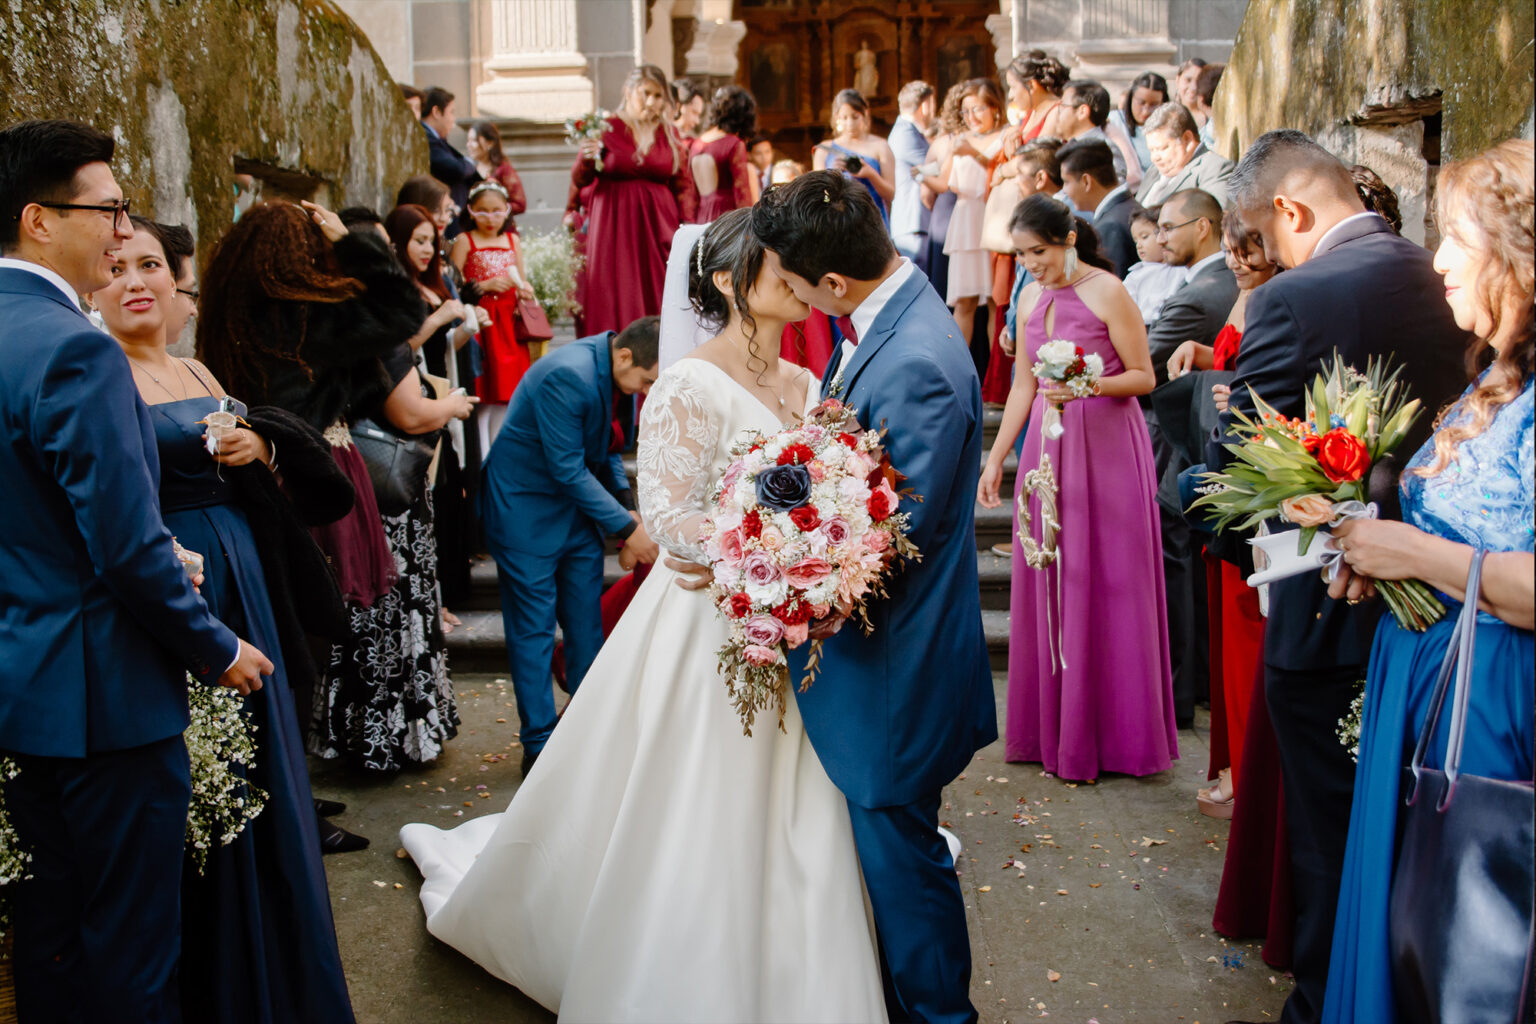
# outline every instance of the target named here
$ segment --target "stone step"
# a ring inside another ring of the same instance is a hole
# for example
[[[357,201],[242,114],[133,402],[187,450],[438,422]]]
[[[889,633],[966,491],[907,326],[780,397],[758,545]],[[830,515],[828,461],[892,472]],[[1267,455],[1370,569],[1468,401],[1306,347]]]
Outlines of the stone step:
[[[450,668],[456,672],[484,672],[505,675],[509,670],[502,618],[498,611],[466,611],[459,613],[463,623],[446,638]],[[1009,632],[1009,614],[1004,608],[982,610],[983,626],[992,670],[1006,670]]]

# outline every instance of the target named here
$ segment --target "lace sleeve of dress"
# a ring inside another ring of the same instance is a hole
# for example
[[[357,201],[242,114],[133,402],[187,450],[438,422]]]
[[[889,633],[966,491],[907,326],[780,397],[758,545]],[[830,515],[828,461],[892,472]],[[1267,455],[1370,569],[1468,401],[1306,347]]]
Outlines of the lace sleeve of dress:
[[[710,408],[704,392],[680,373],[664,374],[651,389],[642,411],[637,458],[638,479],[637,496],[641,516],[652,538],[676,555],[702,563],[704,556],[698,533],[707,515],[714,457],[720,434],[720,422]]]

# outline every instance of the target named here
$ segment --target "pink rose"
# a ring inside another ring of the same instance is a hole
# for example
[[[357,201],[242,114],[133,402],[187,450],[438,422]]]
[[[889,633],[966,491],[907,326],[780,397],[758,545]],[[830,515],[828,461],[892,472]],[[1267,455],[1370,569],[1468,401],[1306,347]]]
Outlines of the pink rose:
[[[1317,527],[1327,525],[1333,517],[1332,504],[1324,495],[1314,493],[1286,499],[1280,503],[1280,511],[1287,521],[1303,527]]]
[[[878,488],[874,489],[878,493],[883,493],[886,497],[888,508],[894,511],[897,507],[899,503],[899,497],[891,486],[888,480],[882,480]]]
[[[739,529],[733,529],[723,532],[718,538],[721,557],[727,564],[734,565],[739,564],[745,556],[744,542]]]
[[[855,452],[850,454],[846,460],[844,466],[847,473],[862,480],[872,472],[877,464],[867,454],[860,452]]]
[[[761,587],[770,586],[781,578],[781,572],[771,555],[762,551],[754,551],[745,558],[743,568],[746,578],[750,584]]]
[[[744,462],[737,460],[728,468],[722,479],[721,490],[722,496],[729,496],[735,484],[745,470]]]
[[[847,542],[851,532],[848,523],[840,517],[834,517],[822,523],[821,531],[828,543],[834,546],[838,546]]]
[[[871,531],[865,535],[864,540],[866,546],[871,552],[884,553],[890,546],[890,540],[885,531],[876,529]]]
[[[774,526],[764,526],[760,538],[760,542],[763,548],[769,551],[777,551],[783,547],[784,539],[782,532]]]
[[[775,665],[779,660],[779,655],[777,651],[769,647],[753,644],[749,644],[743,651],[744,658],[750,665],[761,666]]]
[[[818,558],[806,558],[785,570],[784,575],[794,587],[805,589],[814,586],[826,578],[832,572],[832,566],[825,560]]]
[[[784,635],[784,625],[770,615],[757,614],[748,619],[743,626],[745,636],[749,644],[771,647],[779,643]]]
[[[790,649],[798,648],[808,640],[809,624],[802,623],[797,625],[786,626],[784,633],[785,641]]]
[[[813,482],[822,482],[826,476],[826,470],[825,466],[821,461],[817,460],[810,463],[807,467],[808,472]]]

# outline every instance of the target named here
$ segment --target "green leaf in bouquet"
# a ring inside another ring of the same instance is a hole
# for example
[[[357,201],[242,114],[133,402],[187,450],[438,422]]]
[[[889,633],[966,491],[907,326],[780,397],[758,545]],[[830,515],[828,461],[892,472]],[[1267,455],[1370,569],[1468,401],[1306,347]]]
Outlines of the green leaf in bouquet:
[[[1308,527],[1302,527],[1298,532],[1297,550],[1299,555],[1306,556],[1318,532],[1318,527]]]
[[[1314,380],[1312,391],[1313,403],[1313,414],[1311,418],[1315,429],[1320,434],[1327,431],[1331,422],[1331,408],[1328,395],[1329,385],[1329,380],[1320,376]]]

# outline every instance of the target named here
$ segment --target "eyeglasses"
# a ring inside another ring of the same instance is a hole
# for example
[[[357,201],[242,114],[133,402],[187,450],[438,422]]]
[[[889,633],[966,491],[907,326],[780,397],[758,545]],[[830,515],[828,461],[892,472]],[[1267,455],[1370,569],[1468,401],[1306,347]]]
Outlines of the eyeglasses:
[[[1173,231],[1205,219],[1204,217],[1196,217],[1181,223],[1172,225],[1158,225],[1155,232],[1155,237],[1161,238],[1166,237]]]
[[[130,204],[129,198],[99,205],[45,202],[40,202],[36,205],[55,210],[69,210],[92,211],[112,214],[112,221],[114,230],[118,229],[129,216]]]
[[[200,295],[200,291],[196,289],[189,289],[177,288],[176,293],[187,297],[195,303],[199,301]]]

